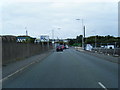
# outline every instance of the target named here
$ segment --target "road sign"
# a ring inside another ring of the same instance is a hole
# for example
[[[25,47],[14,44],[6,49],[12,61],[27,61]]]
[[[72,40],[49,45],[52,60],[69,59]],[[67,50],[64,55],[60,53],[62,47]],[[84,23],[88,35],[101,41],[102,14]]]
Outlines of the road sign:
[[[41,42],[49,42],[49,36],[47,35],[41,35],[40,38]]]

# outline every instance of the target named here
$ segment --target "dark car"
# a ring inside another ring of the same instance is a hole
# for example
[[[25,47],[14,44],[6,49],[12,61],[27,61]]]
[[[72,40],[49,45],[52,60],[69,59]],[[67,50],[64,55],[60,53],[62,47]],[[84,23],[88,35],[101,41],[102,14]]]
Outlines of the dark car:
[[[64,45],[60,45],[61,48],[64,49],[65,49],[65,46]]]
[[[57,53],[59,51],[63,51],[63,49],[61,45],[59,46],[57,46],[56,49]]]

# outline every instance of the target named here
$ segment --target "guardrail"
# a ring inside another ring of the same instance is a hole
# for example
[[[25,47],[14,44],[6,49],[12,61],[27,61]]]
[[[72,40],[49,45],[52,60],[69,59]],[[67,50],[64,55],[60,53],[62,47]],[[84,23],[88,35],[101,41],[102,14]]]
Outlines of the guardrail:
[[[96,52],[106,54],[116,56],[120,56],[120,48],[109,49],[105,48],[94,48],[93,47],[92,52]]]

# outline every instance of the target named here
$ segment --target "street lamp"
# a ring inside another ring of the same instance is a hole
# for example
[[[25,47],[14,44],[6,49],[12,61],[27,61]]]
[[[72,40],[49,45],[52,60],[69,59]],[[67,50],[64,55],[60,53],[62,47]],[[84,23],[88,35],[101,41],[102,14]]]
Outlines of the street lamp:
[[[85,49],[84,41],[85,35],[85,26],[83,24],[83,19],[75,19],[77,20],[81,20],[83,33],[82,42],[82,48]]]
[[[52,29],[52,41],[54,41],[54,29]]]
[[[54,32],[55,32],[54,29],[52,29],[52,44],[54,48],[56,46],[56,43],[55,43]],[[61,29],[60,27],[57,28],[59,30]],[[58,39],[58,36],[57,39]],[[56,29],[56,28],[55,29]]]
[[[54,42],[54,29],[52,29],[52,47],[54,48],[55,47]]]
[[[91,31],[95,33],[95,48],[97,47],[97,43],[96,42],[97,42],[97,38],[96,33],[95,31]]]

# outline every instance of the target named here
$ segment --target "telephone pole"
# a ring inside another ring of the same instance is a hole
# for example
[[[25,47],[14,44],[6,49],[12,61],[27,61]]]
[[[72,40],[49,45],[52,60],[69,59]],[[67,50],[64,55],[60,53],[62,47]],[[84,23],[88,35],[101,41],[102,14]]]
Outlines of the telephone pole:
[[[83,41],[84,51],[85,49],[85,26],[83,27],[84,33]]]

